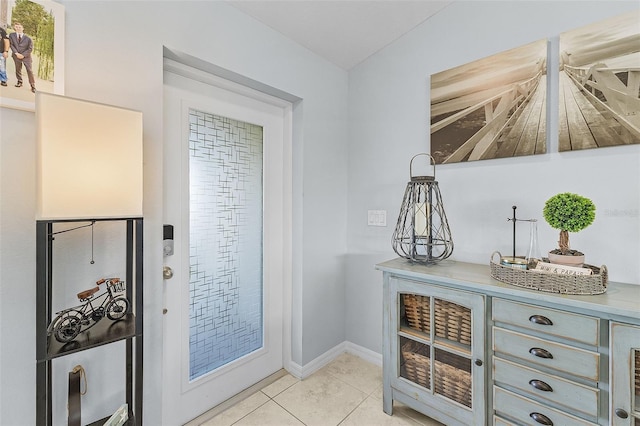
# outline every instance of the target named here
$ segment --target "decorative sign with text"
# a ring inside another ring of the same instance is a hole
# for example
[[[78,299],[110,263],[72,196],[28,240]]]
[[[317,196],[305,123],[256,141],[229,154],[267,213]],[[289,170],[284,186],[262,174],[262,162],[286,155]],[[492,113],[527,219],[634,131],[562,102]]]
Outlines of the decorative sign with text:
[[[588,268],[575,267],[564,265],[554,264],[542,262],[538,262],[535,268],[536,271],[548,273],[553,273],[563,275],[592,275],[592,270]]]

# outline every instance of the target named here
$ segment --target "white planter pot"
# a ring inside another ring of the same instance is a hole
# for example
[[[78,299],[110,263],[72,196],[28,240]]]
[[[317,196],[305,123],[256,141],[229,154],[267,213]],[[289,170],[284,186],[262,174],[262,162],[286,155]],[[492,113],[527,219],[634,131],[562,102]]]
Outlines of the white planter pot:
[[[582,267],[584,263],[585,257],[584,255],[577,256],[569,255],[562,255],[556,254],[549,252],[548,256],[550,263],[578,267]]]

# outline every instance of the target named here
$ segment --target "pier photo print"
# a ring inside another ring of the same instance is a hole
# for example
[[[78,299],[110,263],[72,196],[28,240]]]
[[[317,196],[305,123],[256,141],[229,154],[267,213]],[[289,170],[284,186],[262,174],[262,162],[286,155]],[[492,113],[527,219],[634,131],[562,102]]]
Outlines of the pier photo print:
[[[437,164],[463,162],[479,160],[541,154],[546,152],[546,146],[547,39],[538,41],[431,75],[431,153]]]
[[[559,44],[559,151],[569,151],[640,143],[640,10],[629,13],[561,34]]]

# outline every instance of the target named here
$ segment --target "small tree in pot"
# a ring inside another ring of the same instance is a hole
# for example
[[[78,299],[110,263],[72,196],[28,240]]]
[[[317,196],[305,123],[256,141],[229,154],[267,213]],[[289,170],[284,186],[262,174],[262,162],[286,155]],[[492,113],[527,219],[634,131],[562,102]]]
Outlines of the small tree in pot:
[[[551,261],[555,263],[572,264],[581,264],[585,261],[583,253],[570,249],[569,240],[569,232],[577,232],[589,226],[595,220],[595,206],[591,200],[585,197],[575,194],[566,192],[558,194],[552,197],[547,200],[543,209],[543,215],[548,224],[553,228],[560,230],[559,243],[559,248],[549,252],[549,257]],[[563,260],[555,261],[552,255],[573,256],[582,257],[574,260]]]

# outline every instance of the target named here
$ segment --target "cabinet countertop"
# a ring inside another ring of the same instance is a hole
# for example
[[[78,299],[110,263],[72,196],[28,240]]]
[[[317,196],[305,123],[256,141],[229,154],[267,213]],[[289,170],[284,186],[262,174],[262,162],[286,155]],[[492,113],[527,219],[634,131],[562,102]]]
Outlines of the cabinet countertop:
[[[525,300],[531,303],[541,303],[558,307],[571,307],[607,319],[622,320],[640,322],[640,285],[611,282],[607,282],[607,291],[599,295],[565,295],[527,289],[500,282],[491,277],[490,266],[486,265],[469,263],[452,260],[446,260],[430,265],[415,263],[402,258],[396,258],[376,265],[376,269],[386,272],[422,280],[426,279],[435,284],[439,283],[461,289],[479,292],[494,296],[510,296]]]

